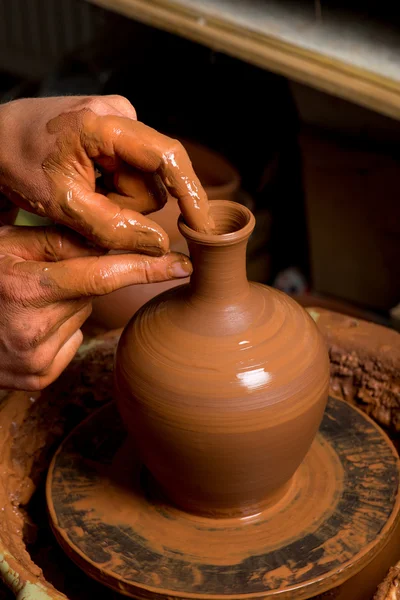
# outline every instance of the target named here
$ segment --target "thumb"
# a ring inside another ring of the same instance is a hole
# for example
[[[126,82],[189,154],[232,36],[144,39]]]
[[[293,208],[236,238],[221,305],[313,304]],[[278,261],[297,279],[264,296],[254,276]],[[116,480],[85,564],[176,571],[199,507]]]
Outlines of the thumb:
[[[76,299],[82,297],[98,296],[108,294],[120,288],[136,284],[152,283],[187,277],[192,273],[192,266],[188,257],[182,254],[172,252],[160,257],[153,257],[142,255],[131,254],[84,257],[75,258],[53,263],[33,262],[29,261],[19,262],[13,268],[22,274],[28,272],[31,276],[35,270],[47,302]]]

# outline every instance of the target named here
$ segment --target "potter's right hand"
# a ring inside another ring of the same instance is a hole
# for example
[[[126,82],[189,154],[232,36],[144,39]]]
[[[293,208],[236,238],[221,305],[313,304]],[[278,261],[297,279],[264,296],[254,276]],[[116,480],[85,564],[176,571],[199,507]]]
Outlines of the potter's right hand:
[[[136,120],[136,112],[128,100],[118,96],[70,97],[27,99],[19,100],[0,106],[0,193],[21,208],[71,228],[103,248],[133,251],[153,255],[163,255],[169,248],[168,236],[158,225],[143,215],[162,208],[169,193],[177,199],[181,210],[189,226],[200,231],[210,231],[212,227],[206,194],[194,172],[186,151],[180,143],[156,131]],[[100,179],[95,179],[98,171],[104,176]]]
[[[82,237],[61,227],[19,227],[5,226],[0,229],[0,388],[7,389],[40,390],[55,380],[73,358],[82,341],[81,325],[91,313],[91,297],[109,293],[119,288],[137,283],[154,282],[189,276],[192,265],[184,255],[169,253],[161,257],[151,257],[137,254],[105,255],[99,252]]]

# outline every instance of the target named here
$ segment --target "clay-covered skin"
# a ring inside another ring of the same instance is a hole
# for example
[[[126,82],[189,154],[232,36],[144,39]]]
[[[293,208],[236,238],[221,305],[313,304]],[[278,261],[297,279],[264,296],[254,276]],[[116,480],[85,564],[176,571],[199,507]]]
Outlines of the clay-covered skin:
[[[125,286],[186,278],[191,272],[190,260],[184,255],[169,251],[169,239],[162,227],[145,215],[161,208],[172,194],[192,227],[201,231],[212,230],[207,197],[194,172],[187,154],[180,143],[165,136],[137,121],[135,110],[127,99],[116,96],[99,97],[67,97],[17,100],[0,106],[0,225],[8,224],[13,215],[10,206],[17,206],[68,227],[37,228],[1,227],[0,235],[0,388],[41,389],[53,381],[70,362],[82,341],[80,328],[92,311],[92,297],[108,294]],[[114,249],[119,255],[103,256],[108,249]]]
[[[168,238],[163,230],[143,215],[143,194],[138,182],[144,174],[149,188],[149,177],[154,180],[145,199],[145,205],[154,204],[146,213],[160,208],[165,204],[168,192],[177,199],[187,222],[196,230],[211,231],[213,226],[208,213],[207,197],[196,175],[186,152],[181,144],[136,120],[136,112],[127,99],[116,96],[101,97],[52,98],[20,100],[4,105],[0,110],[0,139],[8,141],[0,147],[0,192],[20,207],[72,228],[102,247],[143,252],[156,255],[164,254],[168,249]],[[104,188],[97,187],[94,165],[98,166],[106,175]]]
[[[115,379],[116,383],[115,398],[126,425],[134,437],[144,462],[172,501],[188,511],[208,515],[255,514],[279,496],[305,456],[318,429],[327,400],[329,377],[329,365],[326,347],[313,321],[297,303],[281,293],[262,285],[246,282],[246,244],[254,226],[254,218],[244,206],[225,201],[212,201],[210,210],[216,226],[214,234],[197,233],[180,220],[180,229],[188,242],[194,269],[190,284],[168,291],[149,302],[133,318],[125,330],[117,350]]]
[[[194,170],[203,186],[209,200],[223,198],[229,200],[235,200],[239,199],[240,175],[225,157],[199,144],[180,138],[180,140],[187,151],[192,163]],[[139,308],[161,292],[186,282],[175,280],[150,285],[141,285],[119,290],[109,296],[96,298],[93,307],[92,317],[94,321],[108,329],[124,327]],[[169,198],[163,209],[153,213],[150,217],[154,221],[166,231],[169,237],[171,250],[188,254],[186,241],[179,231],[177,224],[180,213],[179,206],[173,198]]]

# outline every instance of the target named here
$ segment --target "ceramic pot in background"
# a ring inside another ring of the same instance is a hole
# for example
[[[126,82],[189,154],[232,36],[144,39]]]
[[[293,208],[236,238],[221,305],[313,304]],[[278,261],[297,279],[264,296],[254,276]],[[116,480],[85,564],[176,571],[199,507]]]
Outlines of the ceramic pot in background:
[[[204,146],[192,141],[182,138],[178,138],[184,146],[190,158],[195,171],[205,189],[210,200],[223,198],[227,200],[236,200],[238,192],[240,188],[240,175],[230,162],[222,155]]]
[[[197,143],[180,138],[190,157],[195,171],[199,178],[210,200],[221,198],[242,202],[247,204],[251,203],[251,199],[240,190],[240,176],[236,169],[221,155]],[[166,290],[181,284],[182,280],[132,286],[117,291],[107,296],[94,299],[91,321],[109,329],[123,327],[140,307],[153,297]],[[180,213],[176,199],[170,198],[165,207],[160,211],[148,216],[163,227],[169,236],[171,250],[187,254],[188,250],[186,241],[178,230],[177,223]]]
[[[185,510],[203,515],[224,516],[254,514],[281,495],[309,449],[321,421],[327,399],[329,379],[329,360],[324,342],[314,322],[296,302],[284,294],[260,284],[249,283],[246,274],[246,245],[255,223],[252,213],[240,204],[224,201],[212,201],[211,206],[217,234],[204,234],[190,230],[180,217],[180,229],[188,242],[194,268],[190,283],[165,292],[142,307],[126,327],[118,346],[115,370],[115,398],[126,427],[134,438],[144,462],[169,499]]]

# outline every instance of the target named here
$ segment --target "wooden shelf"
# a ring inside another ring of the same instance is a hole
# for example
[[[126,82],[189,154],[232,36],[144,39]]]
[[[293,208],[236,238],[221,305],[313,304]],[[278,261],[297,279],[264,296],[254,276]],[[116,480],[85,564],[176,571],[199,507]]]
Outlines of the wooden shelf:
[[[356,103],[396,119],[400,119],[400,29],[354,14],[332,11],[321,18],[315,13],[315,5],[313,0],[307,2],[283,0],[89,0],[95,4],[122,14],[144,23],[182,36],[310,86]]]

